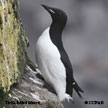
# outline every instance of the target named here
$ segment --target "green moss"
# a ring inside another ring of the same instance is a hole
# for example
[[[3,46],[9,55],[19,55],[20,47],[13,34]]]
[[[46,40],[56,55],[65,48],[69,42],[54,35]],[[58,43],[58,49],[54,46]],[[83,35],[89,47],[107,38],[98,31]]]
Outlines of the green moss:
[[[0,90],[1,88],[4,92],[8,92],[10,90],[10,86],[13,84],[18,82],[20,77],[23,73],[26,62],[26,47],[25,34],[22,25],[20,16],[19,11],[17,0],[1,0],[0,3]]]

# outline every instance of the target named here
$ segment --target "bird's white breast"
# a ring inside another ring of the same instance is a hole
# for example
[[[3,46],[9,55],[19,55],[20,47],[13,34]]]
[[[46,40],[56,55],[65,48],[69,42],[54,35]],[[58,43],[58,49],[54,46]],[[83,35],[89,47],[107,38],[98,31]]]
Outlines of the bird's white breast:
[[[39,38],[36,44],[36,57],[37,63],[39,67],[40,71],[41,71],[44,78],[50,85],[52,85],[59,96],[63,95],[65,93],[66,89],[66,73],[65,68],[60,58],[60,54],[58,49],[53,43],[51,40],[51,39],[49,35],[49,28],[50,30],[49,26],[42,34]]]

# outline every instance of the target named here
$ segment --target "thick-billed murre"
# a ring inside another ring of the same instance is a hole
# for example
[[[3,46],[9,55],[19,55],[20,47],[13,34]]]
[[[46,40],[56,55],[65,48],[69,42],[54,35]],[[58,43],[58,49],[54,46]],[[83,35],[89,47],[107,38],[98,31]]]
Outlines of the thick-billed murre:
[[[73,71],[71,63],[67,54],[63,46],[62,39],[62,33],[67,21],[67,15],[60,9],[55,8],[44,5],[42,5],[49,13],[50,14],[52,18],[52,22],[51,26],[46,29],[39,38],[36,44],[36,60],[39,68],[45,81],[49,83],[54,89],[55,90],[60,101],[64,101],[66,98],[69,102],[70,99],[73,100],[72,96],[73,90],[74,89],[80,97],[82,97],[80,93],[81,91],[83,94],[83,90],[79,87],[77,83],[74,79],[73,75]]]

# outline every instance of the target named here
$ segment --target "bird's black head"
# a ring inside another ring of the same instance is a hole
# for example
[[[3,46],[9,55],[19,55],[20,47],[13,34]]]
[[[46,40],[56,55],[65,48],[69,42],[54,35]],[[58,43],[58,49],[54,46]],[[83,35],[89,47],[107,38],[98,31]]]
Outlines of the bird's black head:
[[[52,21],[55,23],[60,24],[65,26],[65,25],[67,21],[67,16],[65,12],[60,9],[55,8],[47,6],[42,4],[42,5],[50,14],[52,18]]]

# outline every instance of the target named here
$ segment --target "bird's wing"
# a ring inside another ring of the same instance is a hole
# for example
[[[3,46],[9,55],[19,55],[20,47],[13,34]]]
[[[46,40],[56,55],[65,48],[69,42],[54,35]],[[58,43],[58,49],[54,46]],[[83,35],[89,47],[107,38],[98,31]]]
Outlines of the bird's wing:
[[[64,50],[64,53],[62,53],[61,59],[66,69],[66,74],[67,80],[66,78],[67,86],[66,84],[67,88],[66,86],[66,92],[71,95],[72,95],[73,89],[74,88],[77,93],[79,96],[79,97],[83,98],[82,97],[80,93],[81,91],[83,93],[85,91],[82,90],[74,79],[73,75],[73,71],[71,63],[68,56]]]

